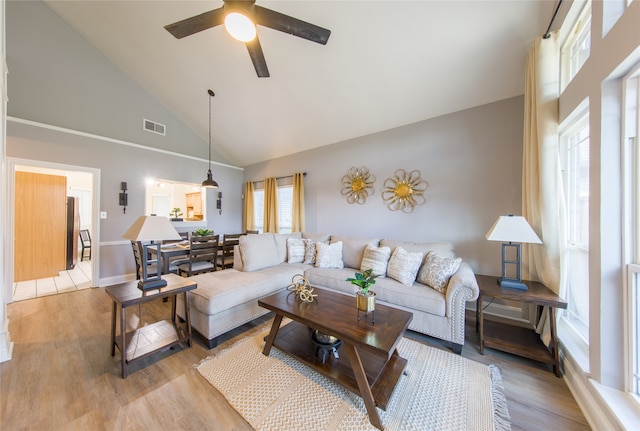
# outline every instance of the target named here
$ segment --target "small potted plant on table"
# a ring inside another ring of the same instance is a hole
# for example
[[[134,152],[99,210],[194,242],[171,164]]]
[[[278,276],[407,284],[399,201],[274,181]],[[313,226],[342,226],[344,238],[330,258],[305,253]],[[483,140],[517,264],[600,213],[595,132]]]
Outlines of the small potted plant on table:
[[[358,321],[360,318],[359,312],[363,310],[366,318],[367,312],[375,312],[375,292],[368,290],[376,281],[375,279],[380,276],[373,274],[373,269],[367,269],[361,273],[357,272],[355,274],[355,278],[347,278],[346,280],[360,288],[356,293],[356,303],[358,310]],[[375,318],[373,314],[372,322],[375,323]]]
[[[177,208],[173,208],[170,214],[171,220],[172,221],[183,221],[182,214],[183,214],[180,208],[176,207]]]

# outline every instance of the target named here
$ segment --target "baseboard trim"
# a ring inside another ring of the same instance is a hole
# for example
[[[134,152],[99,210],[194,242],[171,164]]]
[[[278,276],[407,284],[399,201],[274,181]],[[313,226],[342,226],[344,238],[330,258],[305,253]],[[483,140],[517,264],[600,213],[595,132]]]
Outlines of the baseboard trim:
[[[605,401],[595,387],[591,378],[585,374],[567,352],[561,349],[564,372],[564,380],[590,426],[593,430],[623,430],[628,429],[621,425]]]

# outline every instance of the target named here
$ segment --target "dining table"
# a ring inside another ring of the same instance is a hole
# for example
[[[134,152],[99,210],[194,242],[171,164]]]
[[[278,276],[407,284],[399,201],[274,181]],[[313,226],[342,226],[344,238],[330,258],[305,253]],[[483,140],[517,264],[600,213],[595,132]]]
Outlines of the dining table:
[[[190,245],[188,241],[183,241],[178,243],[163,244],[160,248],[161,273],[166,274],[170,272],[169,270],[171,259],[176,257],[187,256],[189,255]],[[151,247],[146,250],[152,255],[154,259],[157,258],[157,248]]]

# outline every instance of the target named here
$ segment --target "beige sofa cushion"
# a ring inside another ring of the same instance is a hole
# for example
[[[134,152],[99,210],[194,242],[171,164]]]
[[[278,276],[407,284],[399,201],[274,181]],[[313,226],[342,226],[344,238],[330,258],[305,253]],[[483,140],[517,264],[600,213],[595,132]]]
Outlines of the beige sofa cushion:
[[[392,306],[397,305],[439,316],[445,316],[446,310],[446,302],[445,295],[427,286],[415,283],[410,287],[390,278],[378,279],[371,289],[377,296],[377,300],[383,301]],[[313,267],[305,269],[304,274],[311,286],[318,287],[314,292],[318,294],[318,300],[322,301],[322,287],[324,287],[344,293],[354,295],[359,288],[345,279],[354,276],[353,268],[331,269]],[[355,297],[353,298],[354,314],[356,309]]]
[[[330,240],[330,236],[329,234],[317,233],[305,232],[301,235],[303,239],[309,239],[315,242],[324,242],[328,243]]]
[[[331,237],[331,243],[341,242],[343,243],[342,252],[342,259],[345,267],[358,269],[360,268],[366,245],[378,246],[380,240],[376,238],[367,238],[333,235]]]
[[[398,245],[408,252],[419,252],[426,256],[429,251],[435,251],[439,256],[447,258],[454,258],[455,256],[453,249],[453,244],[450,242],[435,242],[419,243],[404,241],[400,241],[385,239],[380,240],[380,246],[386,246],[390,247],[392,253]]]
[[[255,271],[260,269],[274,266],[281,263],[277,247],[274,238],[274,234],[269,233],[254,235],[244,235],[239,238],[239,249],[241,253],[242,267],[242,271]]]
[[[255,301],[259,298],[285,288],[290,284],[293,277],[297,274],[303,274],[304,270],[309,265],[297,264],[288,264],[284,263],[273,267],[265,268],[260,271],[244,272],[229,269],[197,275],[189,278],[198,284],[197,288],[189,293],[190,302],[197,310],[206,315],[212,315],[224,312],[231,308],[250,301]]]

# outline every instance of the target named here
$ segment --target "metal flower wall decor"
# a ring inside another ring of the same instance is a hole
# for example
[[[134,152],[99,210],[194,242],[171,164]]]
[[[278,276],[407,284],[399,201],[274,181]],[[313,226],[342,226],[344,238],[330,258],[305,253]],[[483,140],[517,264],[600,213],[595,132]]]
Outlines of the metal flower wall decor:
[[[369,170],[366,166],[360,168],[352,167],[348,174],[344,175],[342,179],[342,187],[341,194],[346,197],[348,203],[351,204],[355,203],[364,204],[369,196],[376,192],[373,185],[376,180],[376,176],[370,175]]]
[[[384,183],[384,189],[382,193],[382,199],[390,210],[395,211],[399,210],[405,213],[411,213],[416,205],[420,205],[425,203],[424,193],[428,187],[428,183],[422,178],[419,170],[413,170],[408,174],[404,169],[399,169],[395,172],[394,177],[386,179]]]

